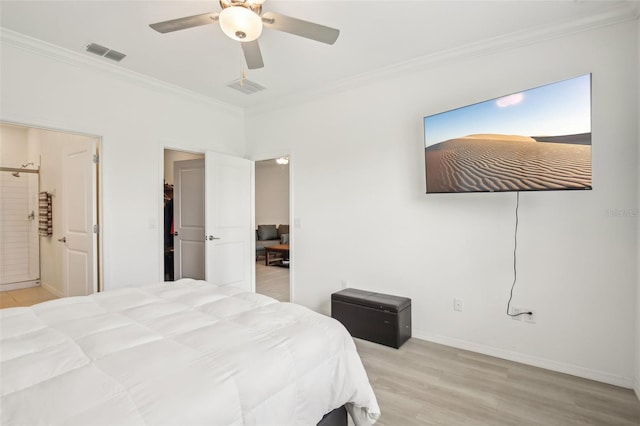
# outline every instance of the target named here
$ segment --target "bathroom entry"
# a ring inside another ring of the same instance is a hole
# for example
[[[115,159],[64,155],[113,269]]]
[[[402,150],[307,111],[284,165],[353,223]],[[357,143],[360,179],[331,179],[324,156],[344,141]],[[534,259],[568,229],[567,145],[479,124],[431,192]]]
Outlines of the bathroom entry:
[[[1,178],[0,217],[0,290],[40,286],[59,297],[85,295],[98,291],[98,184],[98,137],[55,131],[5,123],[0,123],[0,128],[2,143],[0,147]]]
[[[165,149],[164,154],[165,173],[164,178],[164,242],[165,254],[164,258],[165,272],[165,280],[171,281],[183,278],[205,279],[205,165],[204,154],[191,153]]]

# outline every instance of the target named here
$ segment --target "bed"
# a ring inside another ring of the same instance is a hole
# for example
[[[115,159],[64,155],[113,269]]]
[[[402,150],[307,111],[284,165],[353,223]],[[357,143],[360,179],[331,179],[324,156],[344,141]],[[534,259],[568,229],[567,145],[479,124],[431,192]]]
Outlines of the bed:
[[[325,414],[344,405],[356,425],[372,425],[380,415],[379,407],[352,339],[339,322],[295,304],[278,302],[268,297],[231,287],[219,287],[203,281],[186,280],[110,291],[89,296],[58,299],[23,308],[0,309],[0,364],[1,386],[0,424],[5,425],[69,424],[79,425],[317,425]]]

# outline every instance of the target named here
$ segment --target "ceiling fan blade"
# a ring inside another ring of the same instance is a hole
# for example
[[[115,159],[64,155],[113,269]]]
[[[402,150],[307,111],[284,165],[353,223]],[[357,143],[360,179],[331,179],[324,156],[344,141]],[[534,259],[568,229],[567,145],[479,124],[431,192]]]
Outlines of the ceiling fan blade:
[[[179,18],[167,21],[160,22],[148,25],[153,29],[161,33],[166,33],[209,24],[218,21],[220,14],[211,12],[187,17]]]
[[[250,69],[256,69],[264,67],[264,65],[258,40],[247,42],[241,42],[242,50],[243,50],[247,66]]]
[[[267,12],[263,14],[263,22],[266,27],[285,32],[331,45],[335,43],[339,35],[340,30],[291,17],[271,12]]]

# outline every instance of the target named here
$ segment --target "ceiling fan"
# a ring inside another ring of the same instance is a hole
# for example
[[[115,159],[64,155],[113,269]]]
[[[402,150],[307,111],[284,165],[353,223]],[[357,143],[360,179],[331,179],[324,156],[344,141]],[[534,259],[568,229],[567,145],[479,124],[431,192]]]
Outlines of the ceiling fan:
[[[262,13],[262,5],[265,0],[218,0],[222,9],[219,13],[207,13],[150,24],[151,28],[161,33],[166,33],[218,22],[223,32],[232,39],[240,41],[248,69],[262,68],[264,65],[258,39],[262,32],[263,26],[313,40],[332,45],[337,39],[339,35],[339,30],[299,19],[271,12]]]

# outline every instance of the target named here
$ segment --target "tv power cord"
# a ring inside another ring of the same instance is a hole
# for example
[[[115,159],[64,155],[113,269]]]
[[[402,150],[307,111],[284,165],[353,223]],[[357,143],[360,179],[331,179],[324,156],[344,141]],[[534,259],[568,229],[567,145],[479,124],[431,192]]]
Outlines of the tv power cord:
[[[523,315],[533,315],[533,312],[520,312],[513,315],[510,311],[510,304],[512,300],[514,288],[517,280],[517,236],[519,217],[518,219],[519,199],[520,192],[518,191],[517,193],[515,215],[514,245],[513,256],[513,265],[514,279],[511,287],[509,300],[507,305],[506,314],[511,317],[515,317]]]

